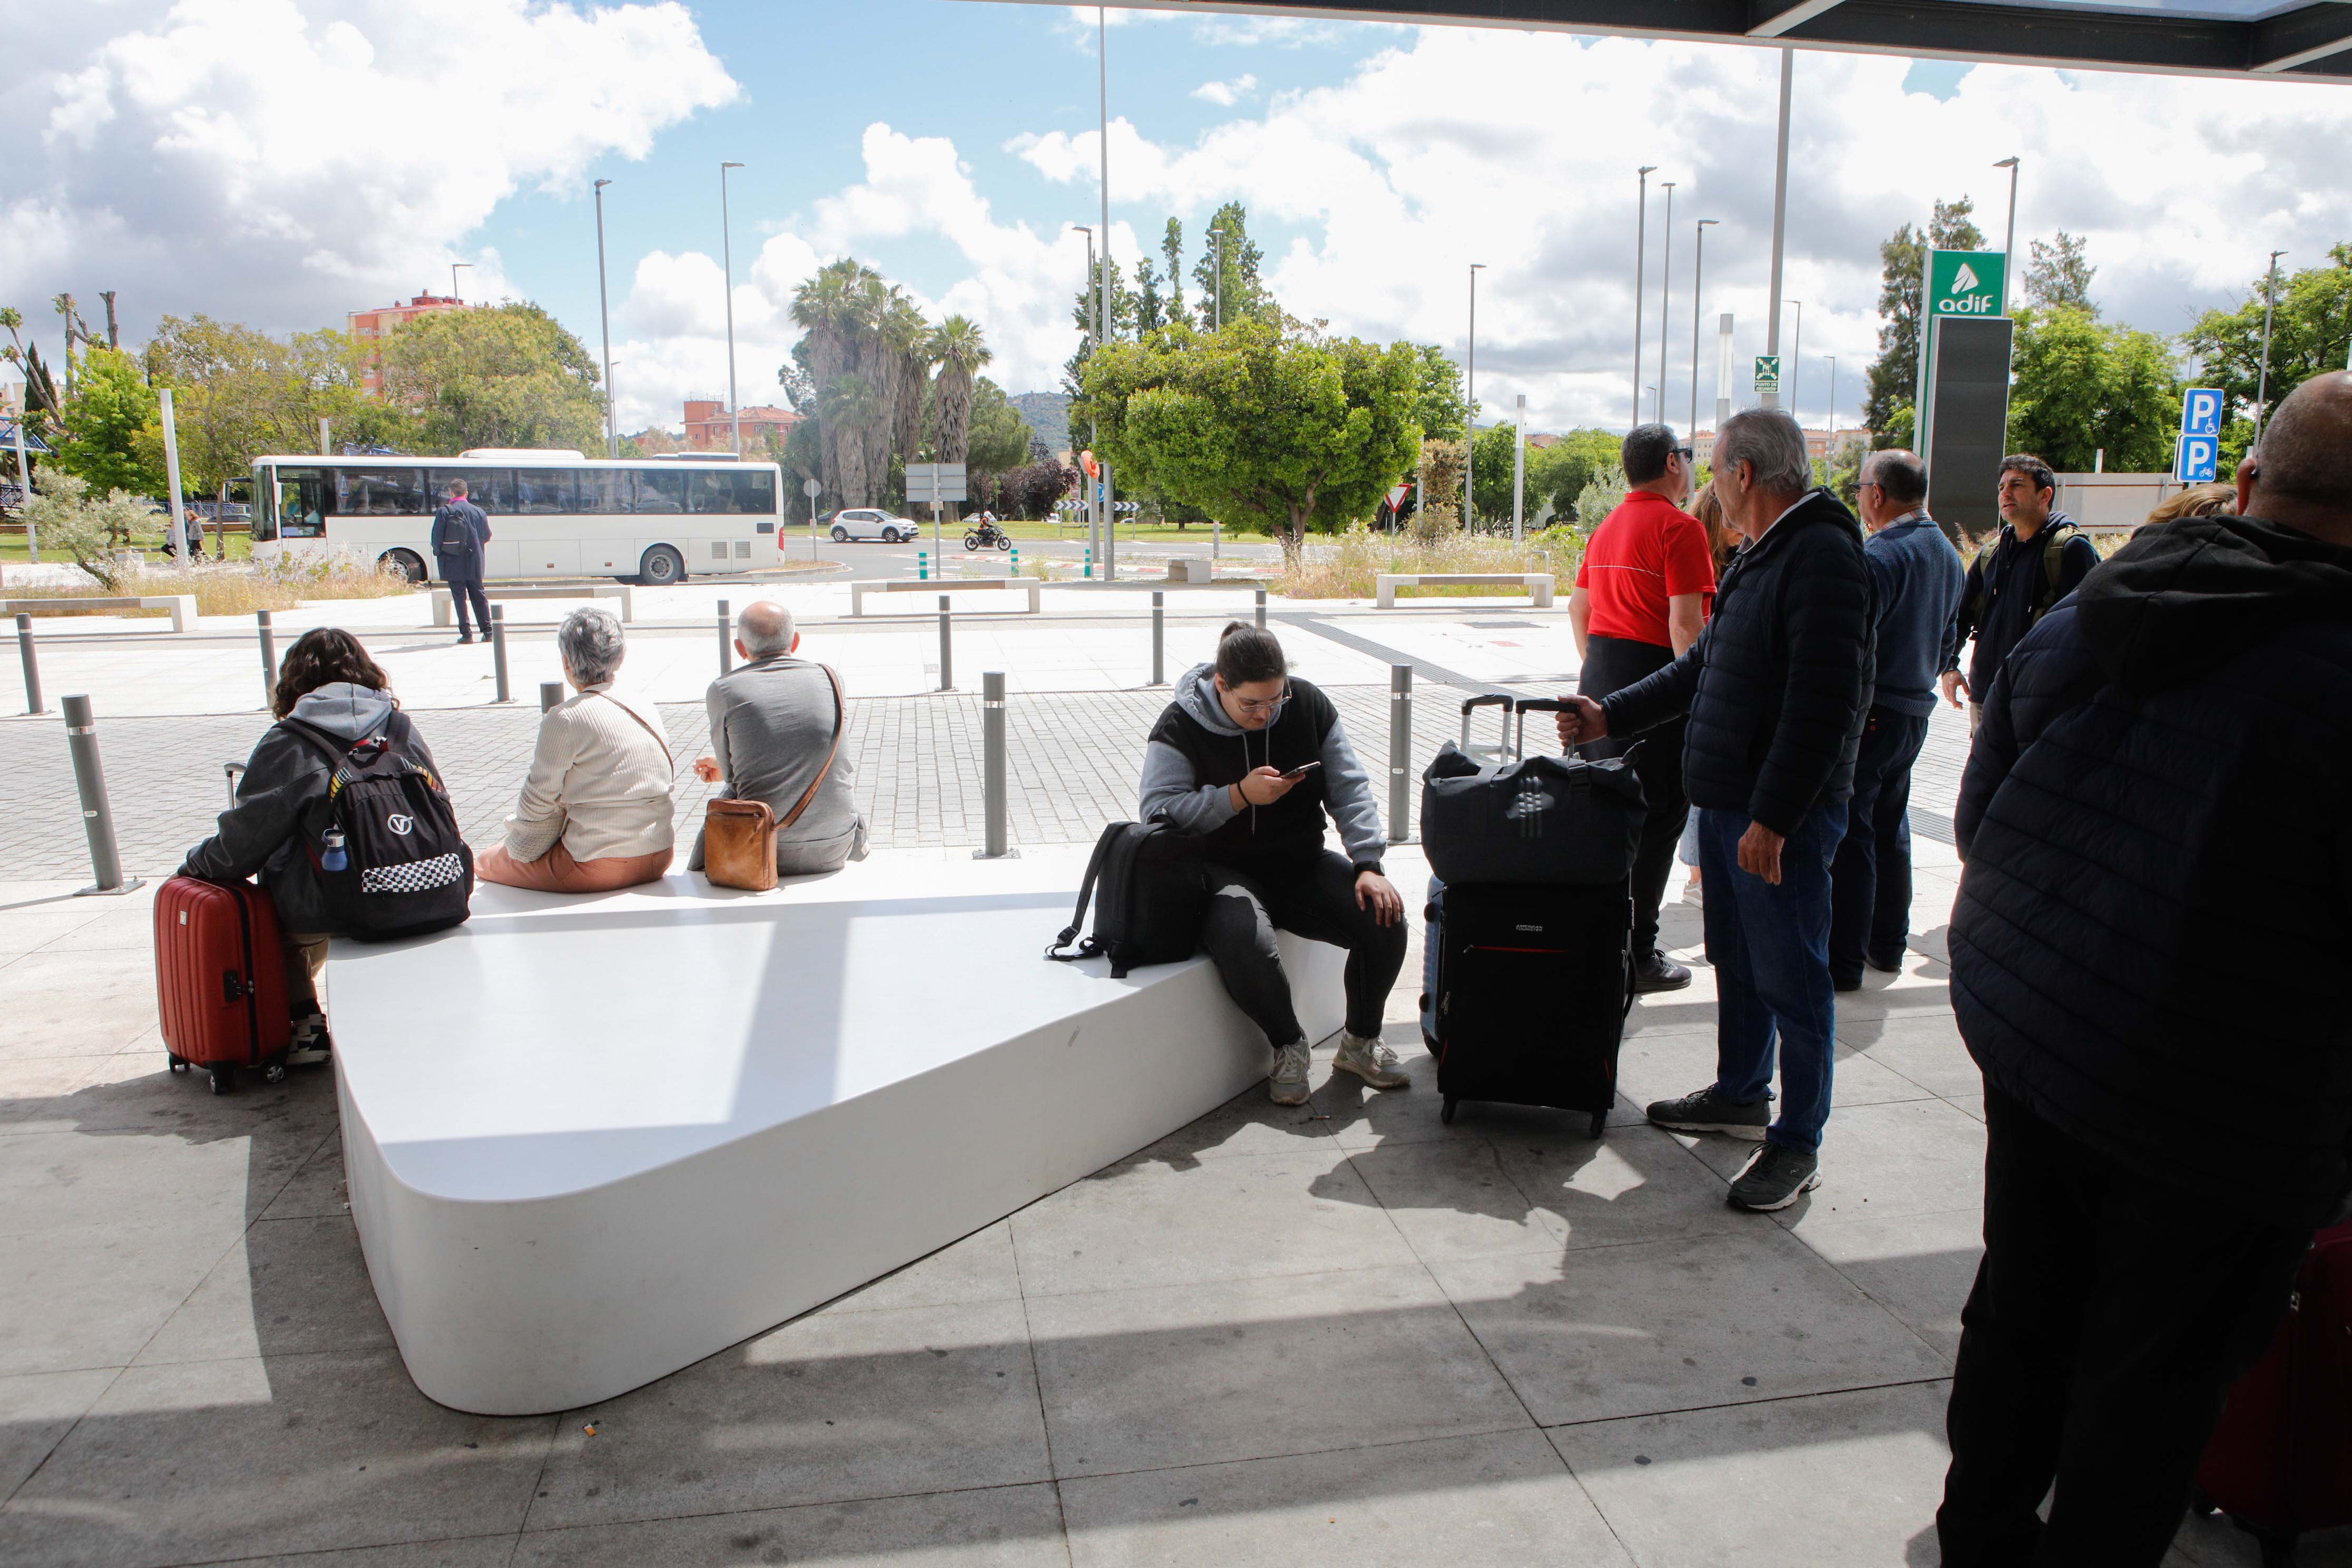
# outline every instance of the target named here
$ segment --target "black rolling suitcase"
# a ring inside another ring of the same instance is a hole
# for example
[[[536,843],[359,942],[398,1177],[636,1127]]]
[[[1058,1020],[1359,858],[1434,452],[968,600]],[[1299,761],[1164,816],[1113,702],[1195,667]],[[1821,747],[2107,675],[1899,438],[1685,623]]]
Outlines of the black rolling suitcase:
[[[1441,883],[1433,878],[1423,927],[1432,959],[1423,1005],[1424,1033],[1437,1062],[1443,1121],[1451,1124],[1459,1101],[1470,1100],[1554,1108],[1587,1113],[1591,1136],[1601,1137],[1615,1099],[1619,1047],[1633,997],[1630,863],[1615,880],[1568,883]],[[1559,702],[1538,700],[1516,704],[1519,713],[1557,710]],[[1503,698],[1507,721],[1513,704]]]

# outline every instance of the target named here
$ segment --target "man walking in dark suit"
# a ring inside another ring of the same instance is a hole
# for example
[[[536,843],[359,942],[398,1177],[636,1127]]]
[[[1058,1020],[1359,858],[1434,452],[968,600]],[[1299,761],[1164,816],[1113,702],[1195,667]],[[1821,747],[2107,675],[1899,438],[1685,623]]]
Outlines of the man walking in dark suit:
[[[445,503],[436,510],[431,533],[431,545],[452,598],[463,644],[474,642],[472,624],[479,624],[485,640],[489,636],[489,616],[484,586],[486,546],[492,534],[484,513],[467,500],[468,487],[463,479],[450,480]]]

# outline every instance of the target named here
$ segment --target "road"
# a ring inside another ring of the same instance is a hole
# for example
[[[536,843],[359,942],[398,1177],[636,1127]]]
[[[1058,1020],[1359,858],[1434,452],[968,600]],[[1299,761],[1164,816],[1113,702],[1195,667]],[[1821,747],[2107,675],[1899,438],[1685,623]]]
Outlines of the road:
[[[896,544],[869,542],[837,543],[822,539],[811,542],[803,530],[787,536],[786,559],[799,563],[811,558],[848,563],[857,578],[877,580],[917,576],[919,553],[931,550],[928,526],[921,542]],[[1155,563],[1177,556],[1208,557],[1213,545],[1206,532],[1196,541],[1120,542],[1119,559],[1124,562],[1148,559]],[[1044,560],[1077,563],[1083,557],[1085,542],[1082,531],[1074,528],[1066,540],[1016,540],[1015,545],[1024,563]],[[1269,540],[1227,541],[1218,548],[1221,560],[1271,565],[1280,561],[1279,546]],[[988,563],[1009,564],[1009,552],[988,551],[975,553],[963,551],[961,529],[941,528],[947,563],[951,569]]]

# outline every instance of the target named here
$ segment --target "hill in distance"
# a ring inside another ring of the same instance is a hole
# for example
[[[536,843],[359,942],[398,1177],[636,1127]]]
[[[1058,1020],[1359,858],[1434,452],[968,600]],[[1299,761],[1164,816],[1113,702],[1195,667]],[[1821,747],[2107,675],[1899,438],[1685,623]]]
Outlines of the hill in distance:
[[[1038,437],[1056,452],[1072,449],[1068,421],[1069,396],[1056,392],[1029,392],[1013,395],[1010,400]]]

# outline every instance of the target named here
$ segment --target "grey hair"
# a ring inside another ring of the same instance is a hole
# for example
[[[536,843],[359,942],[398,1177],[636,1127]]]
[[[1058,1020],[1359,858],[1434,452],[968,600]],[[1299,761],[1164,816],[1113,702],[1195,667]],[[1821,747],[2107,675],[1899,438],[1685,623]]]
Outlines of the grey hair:
[[[1712,470],[1720,479],[1727,479],[1743,461],[1753,466],[1752,486],[1768,494],[1794,495],[1812,488],[1813,475],[1803,431],[1786,410],[1756,408],[1738,412],[1726,420],[1713,449]]]
[[[625,651],[620,621],[609,612],[591,606],[572,610],[560,625],[555,639],[562,663],[578,686],[592,686],[612,679],[624,661]]]
[[[756,601],[747,606],[737,616],[737,634],[750,658],[756,659],[789,652],[797,635],[793,613],[786,607],[770,601]]]

